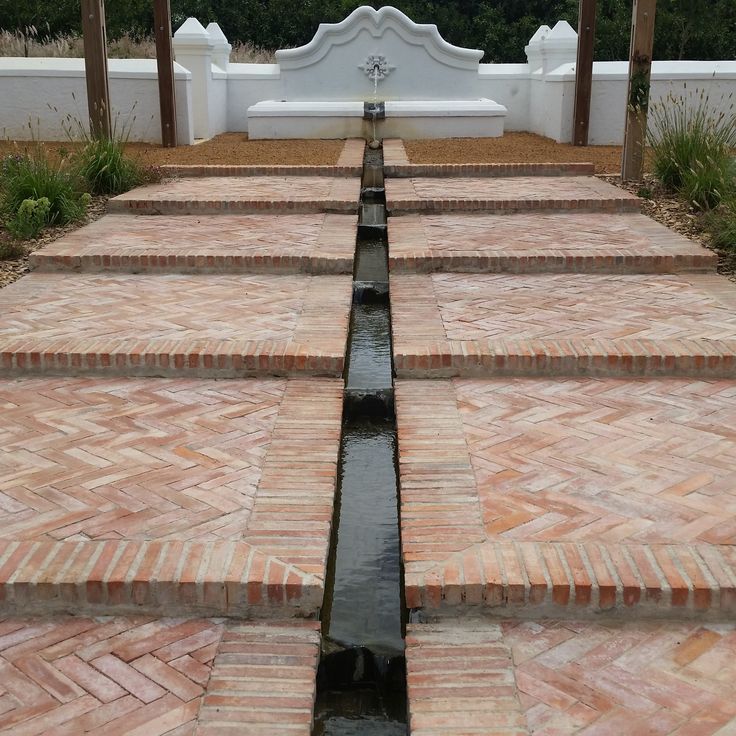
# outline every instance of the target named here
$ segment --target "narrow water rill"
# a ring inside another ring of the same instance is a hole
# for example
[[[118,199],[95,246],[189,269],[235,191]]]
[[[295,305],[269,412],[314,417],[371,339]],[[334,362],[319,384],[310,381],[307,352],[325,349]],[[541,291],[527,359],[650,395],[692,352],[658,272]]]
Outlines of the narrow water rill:
[[[396,422],[394,410],[388,271],[388,252],[382,151],[367,149],[365,158],[355,259],[353,301],[348,348],[337,498],[324,606],[322,612],[323,650],[318,679],[318,692],[314,736],[343,736],[369,734],[392,736],[406,733],[406,699],[403,621],[404,606],[400,549]]]

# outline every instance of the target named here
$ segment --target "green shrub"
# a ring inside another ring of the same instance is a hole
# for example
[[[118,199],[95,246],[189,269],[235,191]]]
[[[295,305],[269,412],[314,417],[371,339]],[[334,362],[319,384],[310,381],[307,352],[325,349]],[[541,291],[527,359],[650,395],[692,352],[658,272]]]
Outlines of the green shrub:
[[[116,195],[127,191],[142,183],[145,177],[142,167],[124,154],[125,139],[119,138],[89,138],[77,156],[76,161],[79,172],[91,193],[102,195]]]
[[[706,227],[711,235],[713,245],[719,249],[732,251],[736,254],[736,197],[733,197],[722,203],[718,208],[708,213],[705,221]]]
[[[43,228],[49,223],[50,209],[50,201],[46,196],[39,199],[27,199],[23,201],[18,209],[6,222],[6,228],[11,235],[20,240],[24,240],[37,237]]]
[[[680,193],[697,208],[708,209],[718,205],[733,187],[733,150],[736,146],[736,120],[732,103],[726,112],[715,112],[707,95],[702,91],[680,96],[670,95],[651,106],[648,140],[652,153],[653,172],[665,187]]]
[[[6,223],[14,221],[26,200],[38,201],[44,199],[48,200],[48,211],[46,215],[46,224],[64,224],[79,220],[84,216],[90,196],[85,196],[79,178],[63,159],[56,162],[50,160],[42,146],[37,146],[33,153],[8,157],[3,162],[0,181],[1,212]]]

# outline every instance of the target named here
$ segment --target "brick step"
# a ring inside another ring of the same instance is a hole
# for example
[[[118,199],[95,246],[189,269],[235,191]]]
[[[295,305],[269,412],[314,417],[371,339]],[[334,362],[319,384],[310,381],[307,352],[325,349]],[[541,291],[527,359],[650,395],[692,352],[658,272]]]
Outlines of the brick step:
[[[464,736],[471,733],[504,736],[587,733],[612,734],[730,734],[736,725],[733,703],[733,680],[736,670],[733,648],[736,626],[733,622],[712,626],[695,623],[542,620],[538,622],[473,620],[424,626],[410,625],[407,632],[408,699],[411,736]]]
[[[111,214],[65,236],[29,256],[31,266],[40,271],[74,271],[91,272],[110,271],[142,273],[277,273],[352,274],[358,219],[352,215],[319,214],[296,215],[261,215],[139,216]]]
[[[574,379],[566,380],[514,379],[397,382],[396,392],[400,455],[402,544],[408,607],[455,616],[460,609],[488,610],[501,615],[538,616],[572,616],[603,612],[629,617],[691,617],[732,615],[736,609],[736,508],[732,492],[736,469],[736,439],[729,428],[736,426],[736,381],[708,381],[701,379]]]
[[[684,271],[716,270],[717,255],[640,214],[540,214],[490,215],[480,214],[406,215],[389,219],[390,269],[397,273],[449,271],[456,272],[560,273],[664,273]]]
[[[108,212],[135,212],[152,214],[297,213],[301,214],[322,212],[357,213],[360,193],[360,177],[351,178],[316,176],[268,176],[230,177],[207,177],[185,178],[137,188],[109,200]]]
[[[0,462],[0,613],[49,612],[196,614],[237,616],[314,615],[321,606],[333,508],[342,408],[342,381],[332,380],[199,381],[176,379],[41,379],[0,380],[4,441]]]
[[[560,274],[453,274],[391,275],[391,288],[395,369],[400,377],[502,376],[576,376],[684,375],[706,377],[736,377],[736,292],[729,280],[715,274],[639,275]]]
[[[642,201],[637,197],[600,179],[589,176],[565,176],[519,177],[462,177],[446,178],[433,177],[390,178],[386,180],[387,210],[393,215],[415,212],[429,213],[482,211],[489,212],[568,211],[572,210],[590,212],[639,212]]]
[[[0,626],[0,686],[3,692],[3,731],[16,734],[52,734],[56,736],[144,734],[151,736],[214,736],[233,731],[248,736],[271,734],[310,736],[319,652],[318,623],[277,622],[271,625],[233,622],[226,624],[214,619],[153,619],[140,617],[97,619],[74,617],[5,619]]]
[[[342,375],[352,292],[350,276],[262,275],[156,275],[35,273],[0,291],[0,371],[6,375],[47,374],[89,374],[213,377],[234,377],[250,375]]]
[[[520,176],[528,177],[541,176],[592,176],[595,172],[595,165],[591,163],[476,163],[454,164],[387,163],[384,167],[385,176],[394,178],[477,177],[505,178]]]
[[[362,173],[362,160],[352,165],[284,165],[280,164],[270,165],[265,164],[255,165],[233,165],[213,164],[209,165],[193,164],[174,164],[162,165],[160,168],[164,174],[173,176],[190,177],[234,177],[267,176],[289,177],[293,176],[360,177]]]

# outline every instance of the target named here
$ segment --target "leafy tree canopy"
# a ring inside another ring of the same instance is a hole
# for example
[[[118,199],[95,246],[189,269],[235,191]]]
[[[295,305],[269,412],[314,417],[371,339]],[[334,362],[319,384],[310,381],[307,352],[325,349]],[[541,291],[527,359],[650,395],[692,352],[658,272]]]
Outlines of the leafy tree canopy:
[[[393,4],[417,22],[436,23],[445,39],[457,45],[484,49],[486,62],[519,62],[525,60],[523,49],[534,31],[543,23],[550,25],[562,19],[577,27],[578,0],[391,0],[387,2],[358,2],[350,0],[172,0],[173,23],[176,28],[190,15],[205,23],[217,21],[231,41],[249,41],[258,46],[272,49],[300,45],[310,40],[320,22],[337,22],[361,4],[376,7]],[[732,0],[658,0],[654,57],[658,59],[736,59],[736,2]],[[12,30],[34,25],[42,36],[81,31],[79,0],[36,0],[26,3],[15,0],[0,0],[0,28]],[[596,58],[600,60],[625,59],[628,54],[632,0],[598,0],[598,23],[596,37]],[[107,2],[106,14],[109,36],[114,38],[124,33],[146,35],[152,33],[152,0],[117,0]]]

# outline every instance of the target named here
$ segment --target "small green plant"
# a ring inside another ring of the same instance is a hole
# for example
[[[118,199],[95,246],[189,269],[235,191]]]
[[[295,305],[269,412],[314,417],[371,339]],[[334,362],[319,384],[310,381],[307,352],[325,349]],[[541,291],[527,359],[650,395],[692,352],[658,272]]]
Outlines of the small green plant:
[[[48,200],[48,208],[42,205],[42,210],[45,214],[45,225],[56,224],[64,224],[79,220],[84,216],[90,195],[85,196],[83,187],[78,176],[64,159],[54,160],[46,154],[44,147],[40,144],[35,144],[28,153],[7,157],[0,168],[0,211],[6,223],[19,223],[16,219],[22,207],[25,207],[23,218],[30,217],[30,205],[24,205],[26,201],[38,202],[42,200]],[[41,214],[34,214],[33,218],[36,222]]]
[[[48,197],[42,197],[38,199],[27,199],[23,201],[18,209],[6,223],[6,228],[15,239],[24,240],[37,237],[43,228],[48,224],[51,206]]]
[[[652,199],[653,195],[652,189],[648,186],[641,186],[637,191],[637,196],[644,199]]]
[[[664,186],[680,193],[697,208],[707,210],[717,205],[733,189],[733,150],[736,146],[736,118],[731,97],[721,99],[717,106],[712,105],[708,95],[703,91],[676,96],[671,94],[651,107],[648,141],[651,148],[654,173]]]

